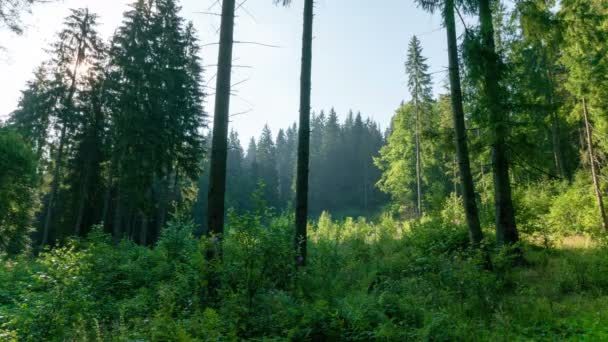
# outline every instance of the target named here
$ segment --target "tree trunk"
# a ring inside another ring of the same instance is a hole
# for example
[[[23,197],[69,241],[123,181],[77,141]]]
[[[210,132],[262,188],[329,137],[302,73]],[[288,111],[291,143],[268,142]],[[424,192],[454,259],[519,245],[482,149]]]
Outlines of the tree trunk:
[[[547,57],[545,51],[545,59],[548,66],[547,71],[547,77],[549,81],[550,87],[548,95],[548,100],[550,109],[551,123],[551,131],[553,152],[556,171],[558,176],[565,178],[567,178],[561,145],[561,137],[559,119],[555,106],[553,74],[552,73],[549,64],[549,58]]]
[[[116,206],[114,211],[115,217],[114,215],[113,232],[113,239],[115,243],[119,242],[121,238],[122,226],[121,226],[123,222],[122,217],[122,198],[121,185],[119,180],[116,187],[117,188],[116,195]]]
[[[106,221],[108,213],[110,206],[112,190],[113,184],[112,179],[114,172],[114,167],[115,163],[114,158],[110,158],[110,164],[108,170],[108,180],[106,186],[106,190],[104,196],[104,202],[102,212],[101,220],[105,226],[103,227],[108,227],[108,222]]]
[[[215,236],[220,243],[224,230],[224,214],[226,179],[227,151],[228,127],[230,96],[234,25],[235,5],[235,0],[222,0],[222,15],[220,31],[220,43],[218,59],[218,67],[216,81],[215,109],[214,116],[210,168],[210,180],[208,198],[208,235]],[[207,257],[214,258],[216,253],[211,253]],[[218,249],[219,257],[221,257],[221,249]]]
[[[77,216],[75,228],[75,235],[78,236],[81,234],[81,228],[84,215],[85,205],[87,201],[88,196],[90,172],[91,168],[91,160],[87,160],[84,172],[84,176],[82,180],[82,183],[79,190],[79,196],[80,200],[79,200]]]
[[[297,162],[296,189],[295,235],[294,244],[296,255],[296,265],[301,266],[306,265],[307,249],[307,230],[309,166],[310,130],[311,90],[312,58],[313,6],[314,8],[314,0],[305,0],[303,19],[303,26],[301,68],[300,89],[300,108]]]
[[[593,148],[592,134],[589,121],[588,114],[587,104],[585,98],[582,99],[584,121],[587,140],[587,144],[591,168],[593,183],[597,201],[600,213],[601,219],[602,228],[606,231],[608,231],[608,227],[605,210],[603,203],[603,199],[595,163],[595,156]]]
[[[451,93],[452,112],[455,134],[455,144],[459,170],[464,209],[469,230],[469,236],[473,246],[478,247],[483,237],[480,225],[478,212],[475,195],[475,190],[470,165],[467,138],[467,133],[465,123],[458,56],[458,51],[454,11],[454,0],[446,0],[445,15],[447,34],[449,62],[449,73]]]
[[[176,208],[181,202],[181,196],[179,178],[179,169],[176,165],[175,171],[174,178],[173,190],[173,200],[175,203]]]
[[[557,114],[554,110],[551,114],[551,129],[553,152],[554,156],[555,166],[558,176],[566,179],[566,174],[561,147],[561,142],[559,120]]]
[[[140,211],[140,215],[141,223],[139,234],[139,244],[143,246],[145,246],[147,243],[148,222],[148,221],[147,217],[143,211]]]
[[[159,207],[158,212],[157,235],[159,235],[162,229],[165,224],[168,202],[170,182],[170,176],[172,172],[170,167],[164,168],[165,173],[160,182],[161,189],[160,190]]]
[[[61,166],[62,161],[63,157],[64,146],[66,138],[66,134],[67,126],[64,122],[61,131],[59,145],[58,149],[56,162],[53,175],[53,179],[51,187],[51,191],[47,205],[47,209],[43,231],[43,235],[41,243],[41,248],[48,244],[49,233],[51,226],[53,210],[55,199],[57,195],[60,180]]]
[[[516,243],[519,239],[512,200],[511,187],[509,175],[509,165],[506,142],[507,134],[507,114],[501,103],[500,93],[498,59],[495,49],[493,20],[490,5],[490,0],[480,0],[479,12],[482,47],[481,53],[484,75],[484,89],[490,117],[491,128],[493,129],[492,155],[495,195],[496,221],[496,230],[497,244],[501,246],[506,244],[510,245]]]
[[[70,80],[67,97],[62,97],[60,102],[65,106],[62,121],[62,128],[60,136],[60,144],[57,157],[53,179],[51,193],[49,198],[41,246],[45,246],[48,242],[48,238],[52,219],[52,214],[55,198],[57,195],[59,185],[60,171],[63,153],[67,130],[67,124],[66,119],[68,110],[72,108],[72,100],[76,90],[76,81],[78,68],[82,59],[84,59],[86,48],[82,40],[80,41],[76,52],[77,57]],[[82,28],[82,37],[87,36],[86,28]]]
[[[421,163],[420,140],[420,111],[418,99],[417,97],[415,100],[415,109],[416,113],[415,124],[415,142],[416,164],[416,174],[417,196],[417,213],[419,220],[422,216],[422,202],[421,179]]]

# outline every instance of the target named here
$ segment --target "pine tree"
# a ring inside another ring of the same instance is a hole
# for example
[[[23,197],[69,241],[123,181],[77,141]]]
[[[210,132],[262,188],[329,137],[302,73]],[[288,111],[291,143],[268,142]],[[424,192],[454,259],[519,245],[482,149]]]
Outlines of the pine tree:
[[[65,150],[68,144],[68,138],[74,125],[75,117],[75,106],[74,99],[84,68],[82,66],[89,63],[89,55],[94,55],[102,48],[96,32],[96,24],[97,16],[86,9],[72,10],[71,15],[66,18],[64,24],[65,28],[58,35],[58,41],[53,47],[53,61],[51,62],[54,74],[53,84],[60,92],[55,113],[59,134],[59,138],[50,193],[46,205],[46,211],[41,241],[41,246],[47,245],[52,228],[53,215],[60,184],[61,170],[63,166]]]
[[[345,175],[344,170],[341,169],[341,164],[345,162],[339,151],[342,147],[342,135],[340,125],[336,111],[332,108],[329,112],[326,122],[323,128],[323,133],[322,144],[320,148],[320,163],[319,167],[320,187],[319,191],[323,193],[321,206],[323,210],[329,210],[334,211],[338,206],[342,192],[349,190],[344,187],[343,182]]]
[[[256,159],[258,167],[259,179],[264,185],[264,192],[263,196],[270,207],[275,207],[279,206],[278,193],[279,188],[277,166],[276,148],[273,140],[271,131],[269,127],[265,124],[257,144]]]
[[[426,58],[422,56],[422,50],[420,42],[416,36],[413,36],[409,44],[407,60],[405,64],[408,77],[408,87],[414,103],[415,117],[414,125],[415,129],[415,156],[416,160],[417,212],[420,218],[422,215],[422,205],[423,201],[422,196],[422,182],[421,133],[422,117],[428,109],[428,103],[432,96],[432,85],[430,76],[428,72],[428,66],[426,62]]]
[[[293,162],[294,160],[292,156],[294,151],[293,138],[288,136],[290,130],[287,130],[287,135],[284,129],[280,129],[277,135],[276,142],[277,166],[279,189],[279,208],[284,209],[287,204],[293,200],[292,192],[293,174]]]
[[[9,124],[17,130],[35,150],[37,160],[41,160],[43,155],[44,150],[47,146],[50,124],[57,99],[49,77],[48,66],[44,64],[35,71],[33,80],[28,82],[24,91],[23,91],[16,110],[10,115]]]
[[[492,132],[492,160],[494,176],[494,186],[496,217],[496,232],[498,245],[510,245],[515,243],[520,239],[516,226],[509,174],[509,163],[507,149],[507,138],[509,121],[508,113],[501,97],[499,57],[496,52],[492,11],[489,0],[479,0],[480,42],[480,50],[483,91],[485,98],[485,108],[488,114]]]
[[[82,91],[80,92],[77,107],[79,113],[78,128],[74,136],[74,154],[70,161],[70,177],[72,198],[76,208],[74,212],[75,217],[74,232],[76,236],[81,235],[83,225],[89,227],[101,220],[97,215],[96,203],[101,202],[103,189],[102,172],[102,164],[106,159],[106,152],[107,112],[105,104],[107,99],[104,92],[106,83],[104,70],[106,66],[106,50],[101,42],[98,42],[98,49],[94,53],[89,64]]]
[[[237,131],[231,130],[229,137],[229,147],[227,159],[227,174],[226,197],[226,202],[228,207],[237,210],[237,212],[242,212],[246,208],[249,197],[247,186],[247,176],[245,170],[245,156]]]

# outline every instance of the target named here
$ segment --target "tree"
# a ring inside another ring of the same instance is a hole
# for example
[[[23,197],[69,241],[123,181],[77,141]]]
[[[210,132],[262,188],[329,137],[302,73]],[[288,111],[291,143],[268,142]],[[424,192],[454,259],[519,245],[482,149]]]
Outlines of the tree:
[[[296,262],[300,266],[306,265],[307,247],[307,227],[308,205],[308,179],[309,171],[310,127],[311,87],[312,59],[312,40],[314,9],[314,0],[304,0],[302,51],[301,73],[300,84],[300,111],[298,138],[297,170],[296,175],[296,200],[295,233],[294,242],[297,258]],[[276,0],[275,3],[281,2],[285,5],[289,4],[292,0]]]
[[[224,229],[224,215],[227,159],[228,137],[228,128],[231,81],[233,37],[234,33],[235,0],[222,0],[222,7],[220,33],[220,41],[216,82],[215,109],[213,124],[213,132],[211,152],[209,192],[208,197],[208,236],[214,236],[221,242]],[[207,257],[216,257],[211,254]]]
[[[116,241],[124,235],[133,237],[138,230],[140,244],[155,240],[163,227],[172,200],[179,196],[181,182],[198,180],[201,167],[200,158],[205,148],[205,142],[200,130],[205,126],[206,116],[203,109],[202,68],[198,53],[196,34],[191,24],[185,24],[179,14],[179,8],[173,0],[158,0],[151,2],[139,0],[133,4],[132,9],[125,14],[125,20],[114,37],[112,44],[108,91],[112,100],[109,104],[111,115],[112,156],[110,161],[111,169],[108,183],[113,192],[114,221],[111,226]]]
[[[269,206],[274,207],[279,207],[279,181],[277,165],[276,147],[269,127],[266,124],[257,143],[256,159],[258,167],[259,179],[264,185],[263,192],[263,196],[266,200]]]
[[[295,151],[294,138],[292,135],[291,128],[287,129],[288,130],[280,129],[277,135],[276,142],[277,166],[279,189],[279,208],[284,209],[289,202],[292,202],[293,198],[293,193],[292,188],[294,168],[293,167],[295,159]]]
[[[606,231],[608,231],[608,226],[603,199],[602,193],[600,187],[598,175],[596,168],[596,164],[595,155],[593,147],[593,143],[592,132],[590,126],[587,103],[585,97],[582,98],[583,118],[585,127],[585,131],[587,140],[587,145],[589,157],[589,162],[591,166],[591,173],[595,192],[599,210],[601,219],[602,228]]]
[[[458,162],[462,193],[470,240],[474,246],[478,245],[482,239],[482,233],[479,220],[479,216],[475,196],[475,189],[471,172],[468,147],[461,87],[456,30],[454,11],[456,5],[454,0],[417,0],[417,3],[422,6],[425,10],[433,12],[443,4],[442,13],[447,34],[449,67],[449,74],[451,95],[452,115],[454,127],[454,139]]]
[[[470,239],[473,246],[478,246],[483,237],[480,225],[477,206],[475,196],[475,190],[471,171],[467,141],[467,133],[465,124],[461,85],[457,46],[456,30],[454,14],[454,0],[446,0],[444,11],[444,18],[446,26],[448,46],[449,68],[449,72],[451,95],[452,113],[454,128],[454,136],[461,183],[461,188]]]
[[[70,169],[69,178],[73,201],[76,207],[75,211],[74,235],[79,236],[83,230],[83,226],[89,227],[98,222],[99,218],[96,214],[96,203],[101,202],[103,186],[102,173],[102,164],[106,158],[106,144],[107,120],[108,115],[105,104],[107,100],[104,90],[106,84],[104,68],[106,67],[106,51],[100,42],[98,49],[93,52],[97,55],[90,59],[86,77],[83,84],[76,107],[79,113],[77,120],[77,127],[74,137],[74,153],[70,161]]]
[[[60,128],[59,141],[53,174],[53,179],[49,196],[46,206],[46,213],[41,242],[41,246],[45,246],[48,242],[51,228],[53,211],[60,183],[61,169],[68,135],[74,119],[74,96],[77,90],[77,83],[82,72],[81,64],[88,62],[89,54],[93,54],[101,48],[99,39],[95,30],[97,15],[89,13],[88,9],[72,10],[71,15],[67,17],[64,23],[65,28],[58,34],[59,42],[53,46],[53,65],[55,74],[54,85],[62,90],[59,96],[56,117],[57,124]]]
[[[248,181],[244,161],[245,156],[237,131],[231,130],[229,137],[229,147],[227,159],[227,174],[226,197],[226,202],[229,208],[233,208],[239,212],[243,210],[247,207],[248,191],[247,183]]]
[[[591,1],[567,0],[561,2],[559,18],[562,22],[564,41],[563,54],[561,59],[568,71],[568,77],[566,81],[566,87],[581,105],[574,107],[578,113],[582,112],[582,118],[586,139],[585,143],[589,158],[590,169],[603,230],[608,230],[608,226],[600,183],[595,151],[592,124],[598,127],[606,127],[607,123],[604,115],[607,104],[605,99],[608,94],[608,82],[605,77],[608,67],[605,57],[608,52],[607,42],[608,22],[605,17],[608,13],[608,7],[603,1]],[[599,113],[594,116],[594,112]],[[602,147],[606,150],[606,145]]]
[[[405,218],[414,218],[419,219],[417,202],[418,184],[416,154],[416,123],[417,119],[415,102],[411,101],[398,108],[392,120],[390,129],[384,145],[382,140],[375,143],[380,152],[378,156],[371,154],[382,173],[379,177],[374,177],[377,181],[377,186],[383,191],[391,195],[396,204],[400,204],[400,210]],[[427,152],[421,156],[421,173],[424,177],[421,180],[424,186],[421,190],[426,193],[423,204],[427,213],[431,213],[440,209],[446,194],[450,192],[449,181],[446,177],[448,167],[451,161],[444,156],[449,155],[451,151],[447,151],[442,138],[446,135],[441,126],[439,103],[434,101],[429,103],[429,107],[420,126],[421,141],[420,148]],[[370,129],[363,141],[377,140],[372,133],[378,129]]]
[[[510,57],[511,69],[516,71],[512,83],[513,92],[520,96],[522,106],[528,106],[534,112],[540,112],[544,117],[536,116],[545,120],[536,120],[541,128],[546,126],[545,121],[549,121],[549,126],[555,173],[558,177],[567,178],[568,174],[562,144],[562,122],[559,115],[559,108],[566,99],[559,92],[559,76],[561,67],[557,64],[562,40],[562,31],[555,15],[551,10],[556,1],[536,0],[519,1],[513,15],[519,20],[520,35],[511,45]],[[532,150],[538,150],[538,145],[534,145]]]
[[[497,244],[501,246],[514,244],[520,239],[516,226],[509,174],[509,163],[507,147],[507,139],[509,119],[507,111],[501,97],[499,57],[495,50],[494,29],[492,10],[490,4],[490,0],[479,0],[480,42],[480,52],[483,92],[485,99],[485,107],[487,111],[492,132],[491,144],[494,181],[495,211]]]
[[[11,128],[0,127],[0,176],[0,224],[0,255],[15,255],[29,246],[29,236],[33,227],[34,214],[37,207],[36,189],[37,185],[36,164],[36,155],[21,136]]]
[[[28,82],[25,89],[22,94],[16,110],[11,114],[9,122],[13,128],[17,130],[35,150],[36,157],[40,161],[47,143],[50,123],[56,99],[51,82],[49,78],[48,66],[43,65],[35,71],[34,80]]]
[[[422,50],[420,42],[416,36],[413,36],[409,44],[407,60],[405,64],[408,77],[408,87],[414,103],[415,117],[414,125],[415,129],[416,182],[417,190],[417,197],[416,195],[418,217],[422,217],[422,188],[421,143],[421,118],[423,110],[428,107],[428,101],[432,98],[431,80],[426,62],[426,58],[422,56]]]

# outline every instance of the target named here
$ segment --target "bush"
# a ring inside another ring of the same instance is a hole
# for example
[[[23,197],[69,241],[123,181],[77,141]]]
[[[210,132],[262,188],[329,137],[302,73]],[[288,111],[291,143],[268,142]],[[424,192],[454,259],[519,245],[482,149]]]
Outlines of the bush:
[[[114,245],[109,237],[96,227],[86,239],[70,240],[60,247],[45,251],[37,258],[20,257],[0,263],[0,340],[229,341],[311,341],[428,340],[433,341],[510,339],[597,340],[607,335],[608,317],[597,313],[608,309],[607,245],[598,243],[593,249],[535,249],[523,244],[530,266],[514,268],[506,251],[491,255],[493,271],[489,271],[486,256],[469,249],[467,228],[431,218],[403,224],[385,216],[378,223],[356,218],[335,222],[328,213],[311,227],[308,266],[296,270],[292,245],[292,216],[277,216],[264,210],[242,215],[230,214],[223,244],[224,258],[220,265],[208,264],[204,254],[213,244],[208,238],[194,239],[191,223],[175,221],[168,224],[154,248],[138,246],[127,240]],[[207,290],[210,271],[220,272],[219,300],[211,302]]]

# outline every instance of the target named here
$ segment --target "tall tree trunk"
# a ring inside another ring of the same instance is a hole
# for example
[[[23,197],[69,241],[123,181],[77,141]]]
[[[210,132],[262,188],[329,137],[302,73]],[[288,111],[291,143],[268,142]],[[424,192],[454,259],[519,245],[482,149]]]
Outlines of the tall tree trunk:
[[[102,210],[101,219],[105,227],[108,227],[107,217],[110,206],[113,183],[112,179],[114,172],[114,167],[115,163],[114,158],[111,158],[109,163],[108,172],[108,177],[106,186],[106,190],[104,196],[104,201]]]
[[[418,218],[422,218],[422,201],[421,178],[421,162],[420,139],[420,111],[418,97],[415,100],[415,109],[416,113],[415,124],[415,143],[416,165],[416,174],[417,196],[417,214]]]
[[[499,80],[498,56],[495,49],[493,19],[489,0],[479,0],[479,14],[482,45],[481,55],[482,59],[484,76],[484,90],[490,116],[491,127],[493,130],[492,155],[495,195],[496,221],[496,230],[497,244],[501,246],[506,244],[510,245],[516,243],[519,239],[512,200],[506,140],[507,136],[507,114],[501,102]]]
[[[208,235],[214,235],[218,240],[218,247],[224,231],[224,214],[226,179],[228,127],[230,97],[233,41],[235,8],[235,0],[223,0],[220,33],[220,41],[216,82],[215,109],[214,116],[210,168],[210,180],[208,198]],[[213,252],[208,257],[215,257]],[[221,258],[221,248],[218,251]]]
[[[160,190],[160,195],[158,213],[157,233],[157,237],[161,231],[164,225],[165,225],[166,217],[168,202],[170,182],[170,177],[172,172],[170,166],[165,168],[165,174],[162,178],[160,182],[161,189]]]
[[[608,231],[608,227],[604,205],[598,176],[596,168],[595,160],[595,156],[593,148],[592,132],[591,131],[588,115],[587,103],[585,98],[582,99],[584,121],[587,141],[587,144],[591,168],[593,183],[597,201],[600,213],[601,219],[602,228],[606,231]]]
[[[147,243],[148,222],[148,221],[147,217],[143,211],[140,211],[139,214],[140,214],[141,224],[139,234],[139,244],[143,246],[145,246]]]
[[[179,181],[179,169],[176,165],[174,177],[173,192],[173,200],[175,203],[176,208],[181,202],[180,184]]]
[[[218,289],[220,284],[219,274],[216,270],[217,265],[222,259],[222,244],[224,229],[224,217],[228,143],[228,128],[230,104],[231,80],[235,9],[235,0],[222,0],[222,7],[220,33],[220,40],[216,81],[215,105],[211,147],[207,221],[208,228],[207,233],[215,243],[206,251],[206,259],[212,264],[207,287],[210,301],[214,302],[219,299]]]
[[[123,207],[122,194],[120,180],[116,181],[116,201],[114,213],[113,232],[113,238],[114,242],[119,242],[122,237],[122,225],[123,221],[122,216]]]
[[[84,215],[85,206],[88,196],[90,172],[91,167],[90,165],[90,161],[87,161],[84,172],[84,176],[82,180],[82,183],[79,190],[79,202],[78,206],[77,217],[75,227],[75,235],[79,236],[81,232],[81,228]]]
[[[295,235],[294,244],[297,258],[296,263],[299,267],[306,265],[307,249],[307,230],[309,167],[310,131],[311,87],[312,61],[312,34],[313,30],[314,0],[305,0],[303,18],[302,54],[301,61],[300,95],[298,148],[297,157],[296,192],[295,229]]]
[[[557,114],[554,110],[551,114],[551,127],[552,143],[555,166],[558,175],[563,178],[566,178],[566,174],[561,146],[561,138],[559,120]]]
[[[548,95],[548,100],[550,109],[551,125],[552,146],[556,171],[558,175],[563,178],[567,178],[561,145],[561,136],[559,118],[555,107],[555,103],[553,74],[549,65],[549,58],[547,57],[545,51],[545,59],[548,66],[547,71],[547,77],[549,81],[550,87]]]
[[[445,13],[448,46],[449,68],[449,73],[451,93],[452,114],[455,132],[455,144],[459,170],[464,209],[469,230],[469,235],[472,245],[478,247],[483,237],[480,225],[478,212],[475,195],[475,190],[470,165],[463,105],[458,55],[457,39],[454,12],[454,0],[446,0]]]
[[[43,236],[41,242],[41,247],[47,246],[51,224],[54,205],[58,190],[60,179],[61,169],[61,165],[63,157],[64,146],[66,138],[66,134],[67,126],[65,122],[64,122],[61,129],[59,145],[58,149],[56,162],[53,175],[53,179],[51,187],[51,192],[47,204],[47,210],[45,218],[45,222],[43,230]]]

